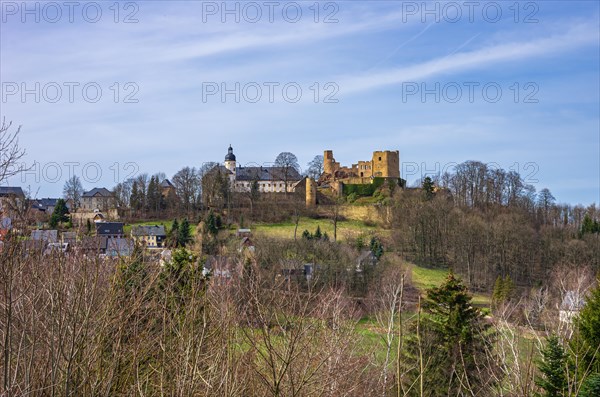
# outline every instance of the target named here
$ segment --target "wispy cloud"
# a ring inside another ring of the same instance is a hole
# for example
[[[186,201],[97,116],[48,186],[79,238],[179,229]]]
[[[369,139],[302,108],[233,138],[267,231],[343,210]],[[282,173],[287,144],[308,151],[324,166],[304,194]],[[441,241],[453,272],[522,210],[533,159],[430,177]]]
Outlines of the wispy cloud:
[[[460,72],[502,62],[515,61],[572,50],[585,45],[598,45],[597,28],[587,24],[583,24],[570,29],[566,33],[524,42],[514,42],[489,46],[473,51],[458,52],[414,65],[391,69],[378,72],[351,76],[346,75],[338,79],[342,88],[342,94],[350,94],[405,82],[426,79],[438,75]]]

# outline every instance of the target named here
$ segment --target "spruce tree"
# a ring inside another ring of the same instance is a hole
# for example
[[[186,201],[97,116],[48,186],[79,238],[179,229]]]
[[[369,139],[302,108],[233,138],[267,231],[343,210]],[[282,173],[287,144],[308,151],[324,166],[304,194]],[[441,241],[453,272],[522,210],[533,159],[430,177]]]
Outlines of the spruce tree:
[[[309,240],[313,239],[311,234],[308,230],[304,230],[302,233],[302,239]]]
[[[583,383],[579,393],[579,397],[595,397],[600,396],[600,373],[595,373],[588,377]]]
[[[433,197],[435,193],[434,194],[434,189],[435,187],[431,177],[428,176],[424,178],[422,186],[423,192],[426,200],[431,200]]]
[[[486,352],[490,350],[493,337],[490,325],[484,321],[483,314],[472,306],[471,298],[466,287],[460,280],[450,273],[442,285],[428,290],[422,305],[422,312],[418,324],[413,325],[414,336],[418,332],[419,337],[413,336],[407,341],[407,347],[401,360],[406,363],[407,375],[405,379],[407,386],[419,383],[422,375],[428,396],[463,395],[489,395],[493,386],[492,381],[493,377],[485,371],[495,371],[486,359]],[[423,373],[419,369],[419,356],[424,358]],[[414,391],[411,395],[418,395],[418,389]],[[485,362],[486,366],[480,365]]]
[[[493,290],[492,295],[492,302],[495,306],[503,302],[504,280],[503,276],[498,276],[496,279]]]
[[[317,228],[313,236],[315,238],[313,239],[320,240],[322,237],[322,233],[320,227],[321,226],[317,226]]]
[[[595,374],[600,373],[600,279],[599,277],[598,284],[590,293],[586,299],[586,303],[575,320],[575,335],[574,342],[579,345],[579,351],[585,352],[583,356],[585,365],[580,369],[585,376],[583,372]]]
[[[187,218],[185,218],[179,227],[178,244],[178,246],[183,247],[184,247],[189,243],[192,241],[190,226],[189,222]]]
[[[179,223],[178,223],[177,219],[175,219],[172,224],[169,237],[170,243],[172,247],[177,247],[178,245],[179,231]]]
[[[60,223],[69,221],[69,218],[67,215],[69,212],[64,199],[58,199],[54,208],[53,214],[51,215],[50,222],[50,226],[54,228]]]
[[[384,252],[383,246],[381,242],[378,238],[374,237],[372,237],[370,241],[370,250],[375,256],[378,260],[380,259]]]
[[[564,396],[568,388],[567,373],[566,363],[567,365],[567,355],[557,335],[552,335],[548,338],[544,347],[541,352],[542,357],[537,364],[541,375],[536,378],[536,383],[543,391],[539,395],[545,397],[557,397]]]
[[[219,227],[217,222],[217,218],[213,212],[214,211],[210,210],[207,215],[207,217],[205,223],[207,232],[212,235],[215,236],[219,233],[218,232]]]

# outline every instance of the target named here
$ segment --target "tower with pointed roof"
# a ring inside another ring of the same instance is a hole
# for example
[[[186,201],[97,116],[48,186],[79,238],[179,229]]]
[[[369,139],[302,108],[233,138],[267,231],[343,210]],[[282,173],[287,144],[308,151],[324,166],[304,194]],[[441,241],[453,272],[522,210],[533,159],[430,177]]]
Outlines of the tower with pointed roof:
[[[236,158],[234,154],[233,153],[233,149],[231,145],[230,145],[228,149],[228,153],[225,157],[224,165],[228,170],[232,172],[235,177],[236,169]]]

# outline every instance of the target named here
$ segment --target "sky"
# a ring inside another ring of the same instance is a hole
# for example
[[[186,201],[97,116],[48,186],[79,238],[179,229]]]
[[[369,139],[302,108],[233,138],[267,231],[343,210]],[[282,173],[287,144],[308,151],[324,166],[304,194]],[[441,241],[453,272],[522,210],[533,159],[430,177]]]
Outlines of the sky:
[[[464,161],[477,160],[518,173],[538,190],[549,188],[559,203],[600,204],[600,3],[596,1],[490,1],[455,2],[395,1],[162,1],[30,2],[0,0],[0,117],[20,128],[20,143],[27,151],[22,164],[32,169],[3,183],[27,187],[36,198],[61,196],[64,183],[73,174],[81,178],[84,188],[111,187],[138,173],[164,172],[169,177],[185,166],[199,167],[207,161],[222,161],[231,143],[239,164],[269,164],[284,150],[296,154],[303,169],[313,157],[329,149],[343,166],[369,159],[374,150],[399,150],[402,176],[411,184],[423,176],[443,172]]]

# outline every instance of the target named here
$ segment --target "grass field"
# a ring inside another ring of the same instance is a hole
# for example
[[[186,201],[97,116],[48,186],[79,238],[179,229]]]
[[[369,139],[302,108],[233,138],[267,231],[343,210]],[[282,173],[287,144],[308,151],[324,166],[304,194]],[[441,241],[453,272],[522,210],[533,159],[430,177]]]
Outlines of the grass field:
[[[415,265],[412,265],[412,281],[414,285],[422,291],[429,288],[436,287],[442,284],[448,274],[448,269],[436,268],[426,268]],[[489,307],[490,303],[490,299],[489,295],[473,293],[473,303],[478,306],[482,306]]]
[[[345,240],[355,238],[361,234],[368,233],[376,233],[380,235],[389,234],[389,231],[383,230],[376,226],[366,225],[364,222],[355,220],[338,221],[337,234],[339,240]],[[292,221],[280,223],[256,223],[251,226],[252,232],[258,235],[288,239],[293,239],[295,224]],[[298,226],[298,236],[299,238],[304,230],[314,233],[318,226],[323,234],[325,231],[332,240],[333,238],[333,225],[330,219],[315,219],[302,217]]]

